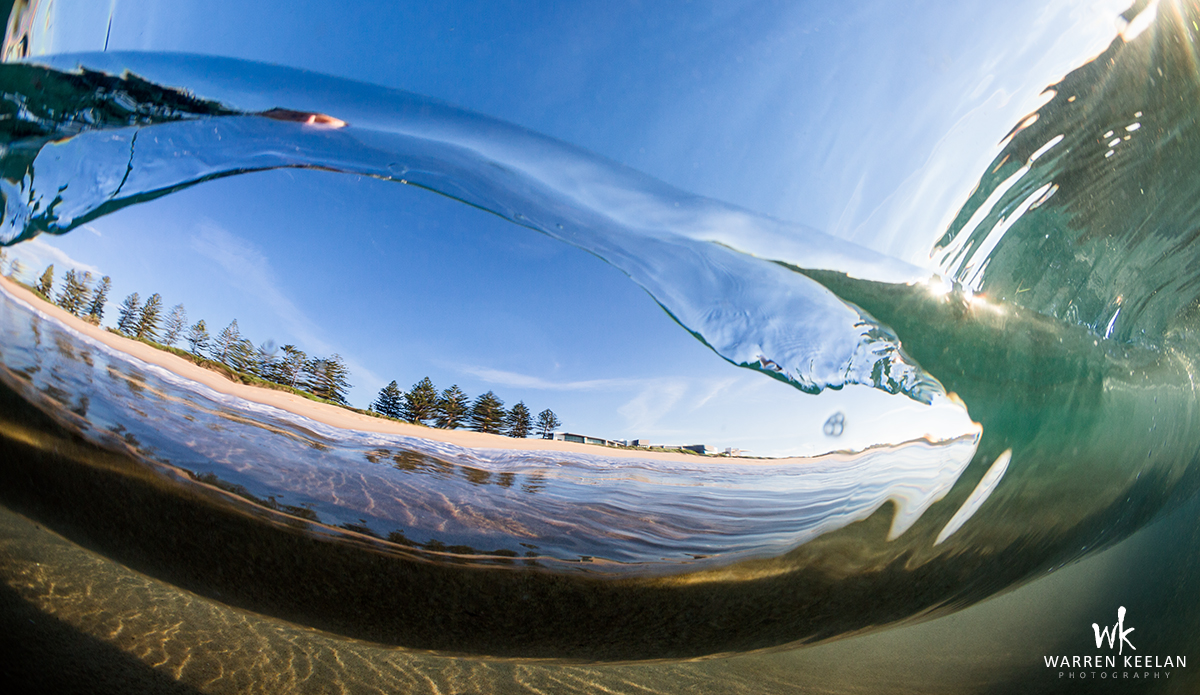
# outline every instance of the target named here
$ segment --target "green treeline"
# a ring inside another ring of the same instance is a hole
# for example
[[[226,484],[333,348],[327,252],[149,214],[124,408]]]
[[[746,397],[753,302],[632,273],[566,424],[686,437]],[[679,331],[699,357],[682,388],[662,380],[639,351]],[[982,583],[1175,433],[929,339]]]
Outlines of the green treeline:
[[[185,307],[180,303],[166,311],[161,295],[155,292],[143,301],[139,293],[133,292],[120,303],[115,332],[176,353],[184,352],[174,347],[183,339],[197,363],[211,368],[210,360],[232,372],[251,379],[240,379],[246,383],[266,382],[347,407],[346,396],[350,388],[349,371],[342,357],[337,354],[327,357],[310,356],[295,345],[285,345],[277,349],[270,340],[257,346],[242,334],[236,318],[213,337],[203,319],[189,326]],[[44,299],[96,325],[100,325],[111,284],[109,276],[102,277],[94,286],[92,273],[68,270],[58,294],[54,295],[54,264],[45,269],[32,289]]]
[[[270,340],[257,346],[242,334],[236,319],[213,336],[203,318],[190,326],[183,303],[166,310],[159,292],[144,299],[136,291],[125,298],[119,306],[116,327],[108,330],[193,359],[199,365],[219,370],[244,383],[270,384],[348,407],[349,371],[341,355],[311,357],[291,343],[277,349]],[[382,389],[368,412],[402,421],[445,429],[468,428],[475,431],[524,438],[534,434],[547,438],[561,423],[553,411],[546,408],[535,419],[522,400],[507,410],[502,402],[491,390],[471,400],[456,384],[439,392],[427,376],[403,392],[394,380]],[[30,290],[72,314],[99,326],[103,318],[112,280],[107,275],[97,281],[90,272],[67,271],[58,293],[54,295],[54,264],[49,265]],[[18,261],[12,261],[10,277],[18,272]],[[181,340],[187,344],[187,351],[175,347]],[[0,248],[0,263],[6,257]]]
[[[543,410],[534,421],[528,408],[522,401],[506,410],[503,403],[491,390],[472,400],[455,384],[439,392],[428,377],[424,377],[407,392],[402,391],[395,380],[380,390],[377,398],[370,406],[371,410],[385,416],[403,421],[446,429],[453,429],[465,426],[474,431],[524,438],[535,432],[546,439],[561,423],[551,409]]]
[[[9,268],[8,276],[15,281],[39,295],[48,302],[56,304],[76,316],[82,318],[95,325],[99,325],[103,317],[104,308],[111,285],[110,276],[104,276],[93,286],[95,279],[91,272],[79,272],[73,269],[66,271],[62,288],[55,297],[53,288],[54,280],[54,264],[49,265],[32,287],[20,282],[17,277],[22,271],[21,263],[14,258]],[[0,263],[5,259],[6,255],[0,248]]]

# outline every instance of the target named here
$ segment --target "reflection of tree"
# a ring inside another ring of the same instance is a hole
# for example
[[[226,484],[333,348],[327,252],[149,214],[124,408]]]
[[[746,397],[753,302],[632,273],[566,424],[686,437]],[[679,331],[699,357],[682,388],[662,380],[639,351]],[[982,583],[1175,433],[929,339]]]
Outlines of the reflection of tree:
[[[543,438],[549,438],[552,432],[562,424],[552,410],[546,409],[539,414],[536,424],[536,428]]]
[[[470,405],[469,397],[455,384],[443,391],[438,401],[437,407],[436,426],[445,429],[455,429],[461,426],[468,416]]]
[[[360,534],[382,539],[382,537],[364,524],[357,524],[348,522],[339,525],[344,529]]]
[[[503,403],[493,392],[489,391],[477,398],[472,406],[470,417],[470,428],[476,431],[497,434],[501,433],[504,424],[506,413],[503,407]]]
[[[506,416],[505,421],[506,434],[511,437],[518,438],[524,438],[528,436],[531,430],[531,413],[522,401],[513,406]]]
[[[224,481],[215,474],[210,472],[198,473],[187,471],[194,480],[220,489],[233,494],[255,504],[273,511],[277,511],[309,521],[317,522],[321,521],[317,513],[307,506],[299,506],[280,503],[273,495],[263,498],[256,496],[245,486]]]
[[[522,484],[521,489],[525,492],[531,494],[536,494],[545,488],[545,475],[540,472],[533,472],[528,477],[526,483]]]
[[[398,470],[407,471],[413,471],[422,470],[428,467],[425,461],[426,457],[418,452],[406,451],[401,451],[393,456],[393,467]]]
[[[488,471],[468,466],[462,466],[461,470],[465,479],[471,484],[480,486],[489,484],[492,474]]]
[[[78,361],[78,358],[73,348],[72,342],[68,339],[66,334],[60,333],[55,333],[54,340],[58,353],[65,358],[74,361]]]
[[[416,545],[416,543],[408,539],[404,534],[402,530],[396,530],[388,534],[387,540],[397,544],[411,547]]]
[[[421,381],[417,382],[410,391],[405,394],[402,409],[402,419],[415,424],[426,424],[435,418],[437,413],[438,394],[436,389],[428,377],[424,377]]]

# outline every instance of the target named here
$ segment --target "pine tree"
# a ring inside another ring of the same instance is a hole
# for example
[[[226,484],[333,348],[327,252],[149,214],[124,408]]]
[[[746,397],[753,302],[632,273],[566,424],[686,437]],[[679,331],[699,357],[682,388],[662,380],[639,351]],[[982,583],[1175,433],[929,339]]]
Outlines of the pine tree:
[[[64,276],[64,283],[63,287],[59,292],[58,297],[51,300],[60,307],[70,312],[70,310],[64,305],[74,300],[70,295],[71,285],[78,283],[74,269],[69,269]]]
[[[173,307],[167,317],[165,323],[165,331],[162,339],[162,343],[168,346],[173,346],[180,338],[186,325],[187,319],[186,312],[182,304],[178,304]]]
[[[19,279],[24,271],[24,267],[19,259],[13,259],[9,267],[8,277]]]
[[[235,318],[231,323],[220,332],[216,338],[211,350],[211,354],[214,359],[225,364],[229,364],[230,352],[241,339],[240,331],[237,324],[237,320]]]
[[[425,424],[436,417],[438,394],[429,377],[425,377],[417,383],[404,396],[404,403],[402,407],[402,419],[415,424]]]
[[[512,407],[505,418],[505,432],[508,436],[516,438],[524,438],[528,436],[531,430],[531,414],[527,407],[522,401]]]
[[[54,272],[54,265],[50,264],[46,269],[35,286],[35,290],[44,296],[48,300],[50,299],[52,292]]]
[[[228,349],[225,363],[237,371],[245,372],[249,372],[253,371],[253,365],[255,357],[255,349],[253,343],[249,340],[243,337],[235,341]]]
[[[445,429],[455,429],[461,426],[466,419],[470,409],[470,402],[468,396],[455,384],[443,391],[437,402],[436,417],[436,426]]]
[[[73,269],[69,269],[64,277],[64,284],[56,300],[57,304],[65,310],[76,316],[80,315],[88,304],[90,297],[90,292],[88,286],[91,277],[90,273],[80,273]]]
[[[251,367],[251,372],[259,377],[270,380],[275,380],[277,368],[277,361],[276,356],[277,350],[274,341],[269,340],[259,345],[255,353]]]
[[[209,346],[210,336],[207,330],[205,321],[201,318],[197,323],[190,327],[185,338],[189,344],[192,353],[198,356],[207,351]]]
[[[336,403],[346,404],[345,395],[351,386],[348,382],[348,371],[340,355],[335,354],[328,358],[319,358],[311,360],[306,364],[306,371],[310,378],[306,384],[310,392],[317,396]]]
[[[140,322],[141,313],[140,298],[137,292],[134,292],[123,301],[119,311],[118,326],[117,324],[118,331],[126,335],[132,335],[135,331],[137,326]]]
[[[324,369],[324,359],[315,357],[305,362],[303,372],[303,380],[299,382],[297,387],[307,391],[315,395],[321,395],[317,392],[321,389],[320,379]]]
[[[160,293],[154,293],[146,301],[136,325],[136,337],[152,340],[157,340],[157,331],[162,309],[162,299]]]
[[[503,407],[503,402],[495,396],[493,392],[489,391],[476,399],[472,406],[470,414],[470,428],[475,431],[500,434],[505,422],[506,413]]]
[[[109,276],[103,276],[94,290],[92,296],[92,300],[88,309],[88,315],[98,326],[103,317],[104,308],[111,285],[111,280]]]
[[[85,271],[81,275],[77,275],[77,281],[82,285],[82,289],[80,293],[82,300],[79,307],[79,312],[75,315],[84,315],[89,308],[92,301],[93,291],[91,286],[95,276],[89,271]]]
[[[552,432],[562,424],[554,413],[549,408],[541,412],[538,417],[536,423],[536,431],[541,434],[542,438],[550,438]]]
[[[277,382],[297,389],[301,382],[301,378],[305,372],[305,367],[308,361],[306,353],[292,344],[282,346],[283,356],[277,365]]]
[[[383,415],[398,419],[402,418],[402,413],[404,394],[399,388],[397,382],[394,380],[385,387],[381,389],[375,402],[371,404],[371,409]]]

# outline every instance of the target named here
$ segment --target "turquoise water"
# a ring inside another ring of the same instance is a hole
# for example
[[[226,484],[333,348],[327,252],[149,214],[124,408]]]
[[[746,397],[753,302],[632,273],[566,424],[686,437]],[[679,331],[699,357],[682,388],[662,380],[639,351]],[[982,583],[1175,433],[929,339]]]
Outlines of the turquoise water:
[[[959,610],[1119,542],[1191,499],[1200,483],[1196,463],[1194,204],[1196,62],[1191,8],[1157,14],[1158,28],[1067,74],[1043,109],[1019,124],[929,257],[937,275],[839,240],[682,192],[554,140],[409,94],[247,62],[152,54],[59,56],[36,65],[5,65],[4,235],[17,246],[37,234],[72,234],[88,221],[217,178],[276,168],[306,168],[360,175],[434,191],[588,251],[644,288],[678,325],[731,364],[794,385],[797,399],[827,389],[864,385],[925,404],[961,402],[982,433],[939,442],[909,441],[816,461],[686,464],[452,447],[430,439],[347,432],[215,393],[90,341],[37,308],[6,294],[1,321],[9,451],[20,452],[6,473],[6,503],[132,567],[218,602],[377,644],[471,655],[599,661],[691,658],[818,642]]]

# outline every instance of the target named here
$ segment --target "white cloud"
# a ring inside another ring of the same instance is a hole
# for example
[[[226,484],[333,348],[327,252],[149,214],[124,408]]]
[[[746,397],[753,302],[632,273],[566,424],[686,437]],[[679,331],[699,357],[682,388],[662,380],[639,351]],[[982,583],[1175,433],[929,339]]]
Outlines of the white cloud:
[[[671,416],[671,412],[689,390],[688,380],[684,379],[658,378],[646,383],[643,389],[629,401],[620,407],[617,412],[626,420],[626,428],[632,431],[641,431],[653,428],[662,418]]]
[[[656,429],[661,421],[679,420],[678,407],[684,407],[690,413],[702,408],[712,399],[734,383],[737,379],[699,380],[683,377],[657,377],[648,379],[618,378],[566,381],[552,381],[541,377],[508,371],[476,366],[458,366],[458,370],[476,377],[488,383],[503,386],[537,390],[589,392],[604,391],[633,393],[632,397],[615,410],[624,421],[623,427],[629,431],[642,432],[653,429],[656,436],[666,436],[670,431]],[[686,398],[690,393],[699,394],[694,398]]]
[[[734,378],[717,380],[702,384],[698,384],[703,388],[707,388],[707,392],[702,392],[700,396],[691,402],[690,411],[695,411],[700,409],[715,397],[731,388],[738,380]]]
[[[92,265],[75,260],[59,248],[46,243],[40,237],[17,244],[9,248],[12,260],[20,261],[22,273],[18,279],[27,282],[32,282],[43,272],[48,265],[54,264],[56,278],[61,278],[68,269],[92,273],[97,279],[101,274],[99,269]]]
[[[475,366],[459,366],[459,371],[472,375],[488,383],[509,386],[544,390],[569,391],[619,390],[647,383],[644,380],[630,379],[603,379],[557,382],[544,379],[540,377],[507,371]]]

